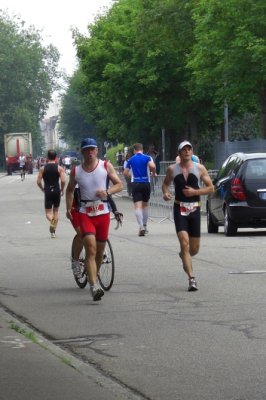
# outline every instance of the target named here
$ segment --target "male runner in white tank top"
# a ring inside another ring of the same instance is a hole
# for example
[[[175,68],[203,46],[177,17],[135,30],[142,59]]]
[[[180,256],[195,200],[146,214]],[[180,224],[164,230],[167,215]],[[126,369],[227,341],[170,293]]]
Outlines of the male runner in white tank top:
[[[72,208],[74,189],[78,183],[81,195],[81,207],[79,211],[79,218],[80,228],[86,253],[86,267],[92,296],[94,301],[100,300],[104,293],[97,283],[97,275],[101,264],[106,241],[108,237],[110,220],[110,213],[107,202],[107,194],[112,194],[122,191],[123,185],[114,168],[110,162],[103,161],[98,158],[98,148],[95,139],[91,138],[82,139],[81,146],[81,150],[84,160],[81,165],[72,169],[68,185],[66,191],[66,198],[67,218],[72,219]],[[113,184],[107,191],[107,176]]]

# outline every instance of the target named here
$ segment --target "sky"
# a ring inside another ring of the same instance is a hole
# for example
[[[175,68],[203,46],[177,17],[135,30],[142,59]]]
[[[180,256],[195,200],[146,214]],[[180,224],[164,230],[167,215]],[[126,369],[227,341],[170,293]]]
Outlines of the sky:
[[[75,54],[75,48],[72,41],[71,27],[76,27],[81,33],[88,34],[87,25],[93,22],[97,14],[112,6],[114,0],[76,0],[72,1],[52,0],[35,1],[29,0],[0,0],[0,9],[5,10],[11,16],[15,14],[21,17],[25,22],[27,26],[33,25],[36,29],[41,31],[41,35],[44,45],[52,44],[60,51],[60,66],[68,75],[72,75],[77,66],[77,62]]]

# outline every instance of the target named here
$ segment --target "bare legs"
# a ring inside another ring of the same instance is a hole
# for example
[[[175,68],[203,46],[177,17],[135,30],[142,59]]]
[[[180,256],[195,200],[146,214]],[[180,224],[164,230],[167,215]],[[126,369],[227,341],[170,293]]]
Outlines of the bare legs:
[[[58,214],[59,209],[57,208],[54,208],[50,209],[45,209],[45,212],[47,220],[50,222],[50,232],[53,237],[55,237],[55,232],[57,227],[58,221]]]
[[[83,241],[79,227],[75,229],[77,234],[74,238],[73,241],[73,252],[72,257],[73,255],[73,260],[78,261],[79,259],[79,257],[83,247]]]
[[[47,218],[50,223],[51,223],[53,219],[54,220],[57,226],[58,220],[59,209],[58,208],[54,208],[52,209],[45,209],[46,218]]]
[[[105,242],[96,242],[95,236],[93,235],[86,235],[83,240],[84,248],[85,246],[86,256],[86,268],[90,285],[92,285],[96,284],[97,279],[97,275],[101,265],[104,251],[105,247]]]
[[[25,178],[25,169],[21,168],[20,170],[21,180],[23,181]]]
[[[97,278],[98,272],[100,268],[103,256],[105,246],[105,242],[97,242],[95,236],[87,234],[83,239],[83,243],[85,248],[86,254],[85,262],[87,273],[88,279],[90,286],[91,293],[94,301],[99,301],[104,294],[104,291],[98,286],[97,282]]]
[[[200,242],[200,238],[198,237],[189,237],[188,233],[185,231],[181,231],[177,233],[177,234],[180,244],[180,246],[181,250],[179,254],[182,260],[183,264],[184,271],[186,272],[189,278],[193,278],[192,257],[195,255],[199,252]]]

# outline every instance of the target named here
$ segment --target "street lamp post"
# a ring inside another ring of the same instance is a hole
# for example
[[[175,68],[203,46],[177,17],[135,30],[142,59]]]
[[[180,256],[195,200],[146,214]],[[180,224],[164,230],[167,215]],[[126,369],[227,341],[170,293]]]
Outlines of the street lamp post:
[[[165,128],[162,128],[162,161],[165,161]]]

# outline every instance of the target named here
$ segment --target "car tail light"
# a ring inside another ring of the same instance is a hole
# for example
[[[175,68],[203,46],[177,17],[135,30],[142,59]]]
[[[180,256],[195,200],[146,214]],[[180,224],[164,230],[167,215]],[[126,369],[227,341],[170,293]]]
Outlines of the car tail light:
[[[243,185],[240,179],[235,177],[231,183],[231,193],[234,198],[241,201],[245,201],[246,200],[246,196],[244,190]]]

